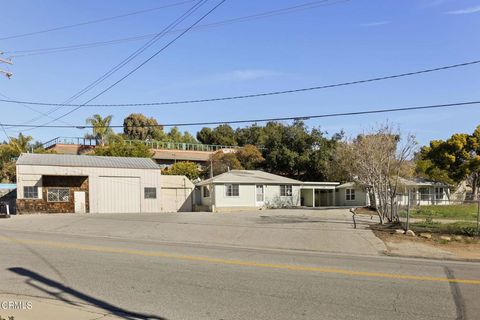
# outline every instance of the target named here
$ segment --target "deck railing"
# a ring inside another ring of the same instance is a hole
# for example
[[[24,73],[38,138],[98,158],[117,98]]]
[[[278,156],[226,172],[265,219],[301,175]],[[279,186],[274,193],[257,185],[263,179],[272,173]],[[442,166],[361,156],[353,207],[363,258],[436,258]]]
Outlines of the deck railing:
[[[86,146],[94,146],[99,145],[99,143],[96,139],[92,138],[72,137],[57,137],[55,138],[44,143],[43,142],[43,146],[46,150],[47,149],[57,144],[77,145]]]
[[[129,140],[125,140],[126,144],[131,144],[135,142],[141,142],[153,149],[181,150],[190,151],[196,151],[213,152],[224,149],[231,149],[240,148],[237,146],[215,145],[210,144],[190,143],[179,143],[173,142],[155,141]],[[58,144],[80,145],[83,146],[94,146],[99,145],[99,141],[97,139],[76,137],[57,137],[53,139],[42,144],[46,149]]]

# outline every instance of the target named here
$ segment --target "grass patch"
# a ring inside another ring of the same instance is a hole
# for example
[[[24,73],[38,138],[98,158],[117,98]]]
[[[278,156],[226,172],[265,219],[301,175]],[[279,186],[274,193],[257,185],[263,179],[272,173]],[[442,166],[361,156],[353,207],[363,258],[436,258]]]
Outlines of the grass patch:
[[[436,233],[457,235],[472,236],[477,236],[477,227],[476,223],[464,221],[460,222],[448,223],[443,223],[432,221],[423,221],[423,222],[410,223],[410,228],[416,233],[426,232],[431,233]]]
[[[470,204],[446,205],[433,205],[423,206],[416,208],[410,210],[410,217],[415,218],[445,219],[469,220],[476,220],[477,216],[477,212],[478,208],[476,203],[468,203]],[[406,215],[406,211],[401,213],[403,217]]]

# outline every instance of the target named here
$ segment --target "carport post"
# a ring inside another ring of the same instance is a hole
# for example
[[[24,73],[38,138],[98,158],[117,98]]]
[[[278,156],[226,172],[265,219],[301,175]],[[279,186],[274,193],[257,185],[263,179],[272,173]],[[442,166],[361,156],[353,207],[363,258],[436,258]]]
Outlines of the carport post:
[[[312,188],[312,207],[315,207],[315,188]]]

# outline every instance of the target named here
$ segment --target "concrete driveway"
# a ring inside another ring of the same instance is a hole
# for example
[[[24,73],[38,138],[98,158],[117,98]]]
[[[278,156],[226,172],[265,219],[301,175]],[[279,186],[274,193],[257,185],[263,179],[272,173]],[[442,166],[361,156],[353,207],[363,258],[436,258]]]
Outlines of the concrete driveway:
[[[233,246],[245,248],[283,249],[331,252],[365,255],[378,255],[386,250],[385,244],[368,229],[368,224],[377,222],[367,217],[360,218],[357,229],[353,229],[352,214],[346,209],[307,210],[303,209],[283,209],[248,212],[228,213],[172,213],[142,214],[138,213],[124,214],[88,214],[22,215],[0,220],[0,229],[30,232],[52,233],[107,238],[129,239],[171,243],[184,243],[214,246]]]

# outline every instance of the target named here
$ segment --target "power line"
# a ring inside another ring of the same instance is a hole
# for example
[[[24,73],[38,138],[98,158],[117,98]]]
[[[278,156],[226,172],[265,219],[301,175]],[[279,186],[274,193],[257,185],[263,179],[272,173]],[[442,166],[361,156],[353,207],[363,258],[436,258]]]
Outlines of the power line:
[[[195,4],[161,31],[156,34],[155,37],[146,42],[146,43],[132,53],[126,58],[112,68],[87,86],[65,101],[60,105],[48,111],[47,114],[49,115],[55,112],[61,108],[67,103],[71,102],[77,99],[91,90],[126,65],[131,61],[150,47],[163,37],[167,32],[175,27],[185,20],[190,16],[209,0],[200,0]],[[30,123],[35,121],[41,118],[41,117],[36,117],[26,122],[26,123]]]
[[[51,28],[38,31],[36,31],[20,34],[8,36],[0,38],[0,40],[5,40],[18,38],[57,31],[76,27],[81,26],[103,22],[135,15],[141,14],[158,10],[171,7],[178,6],[195,1],[193,0],[184,1],[162,6],[143,10],[132,12],[125,14],[103,18],[84,22],[68,25],[56,27]]]
[[[471,106],[480,104],[480,100],[476,101],[471,101],[443,104],[439,104],[407,107],[389,108],[365,110],[348,112],[307,115],[281,117],[263,118],[240,120],[219,121],[201,122],[173,123],[150,125],[128,126],[135,128],[164,127],[178,127],[193,126],[210,125],[231,124],[252,123],[276,121],[299,120],[307,120],[321,118],[326,118],[374,114],[409,111],[433,109],[452,108],[464,106]],[[68,126],[66,125],[42,125],[36,127],[45,128],[62,128],[79,129],[92,128],[95,126],[89,125]],[[9,128],[14,127],[31,127],[33,125],[0,123],[2,125]],[[123,128],[123,125],[110,125],[108,126],[98,126],[100,127]]]
[[[366,83],[394,79],[439,71],[480,64],[480,59],[472,61],[456,64],[421,70],[410,72],[358,80],[325,85],[279,91],[266,92],[224,97],[186,100],[139,103],[107,104],[61,104],[42,102],[29,101],[11,100],[0,99],[0,102],[15,103],[23,103],[32,105],[47,106],[57,106],[80,107],[86,106],[91,107],[126,107],[149,106],[167,105],[186,104],[210,102],[243,99],[286,94],[295,93],[318,90]]]
[[[46,117],[50,117],[52,119],[54,118],[50,116],[50,115],[44,112],[37,110],[36,109],[32,107],[27,104],[20,104],[22,105],[26,108],[32,111],[40,114]],[[10,99],[12,98],[6,95],[1,92],[0,91],[0,96],[2,96],[8,99]],[[69,123],[62,120],[63,123],[67,124]]]
[[[221,0],[220,2],[194,22],[193,24],[179,35],[173,39],[160,49],[136,67],[121,78],[93,97],[88,100],[84,103],[67,112],[51,121],[47,122],[47,124],[59,120],[81,108],[90,102],[99,97],[110,90],[124,80],[134,73],[154,58],[162,52],[169,47],[184,35],[192,28],[199,23],[213,12],[227,0]]]
[[[247,22],[252,20],[256,20],[289,13],[311,9],[323,6],[327,6],[350,1],[351,0],[339,0],[335,1],[327,0],[319,0],[298,5],[264,12],[215,22],[206,24],[199,25],[190,31],[202,31],[200,30],[236,23]],[[93,48],[101,46],[120,44],[121,43],[135,41],[153,37],[154,33],[121,38],[104,41],[93,42],[67,46],[21,50],[10,51],[6,51],[10,56],[12,58],[63,52]],[[185,29],[176,29],[169,32],[171,33],[180,33]]]

